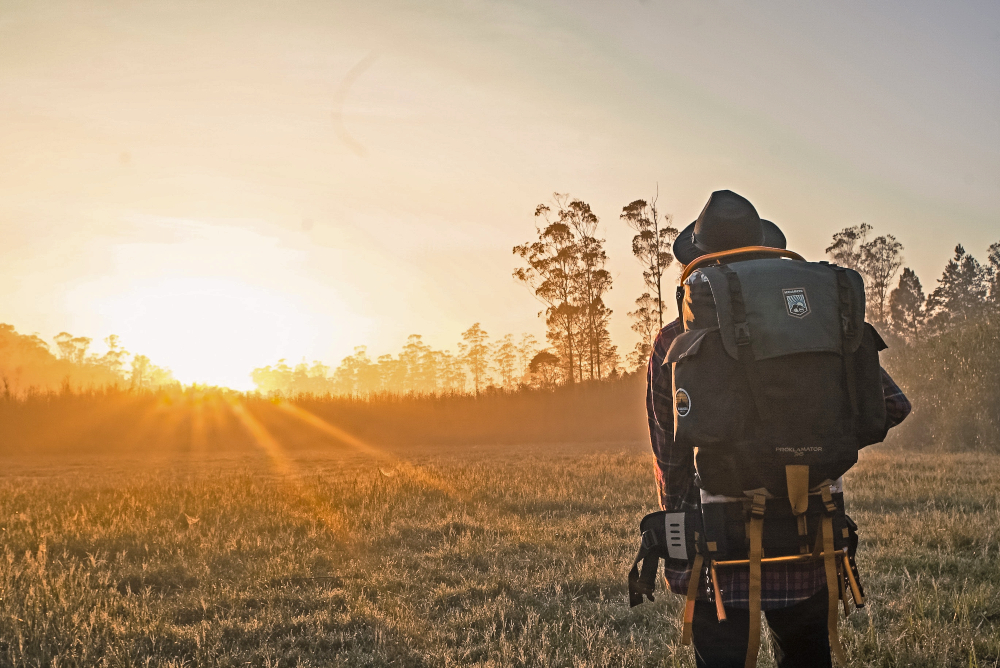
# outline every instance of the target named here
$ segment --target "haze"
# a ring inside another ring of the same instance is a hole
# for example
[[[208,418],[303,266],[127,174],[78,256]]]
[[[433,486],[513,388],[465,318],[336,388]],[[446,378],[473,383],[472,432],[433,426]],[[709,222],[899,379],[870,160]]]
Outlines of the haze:
[[[532,237],[534,207],[557,191],[585,199],[600,217],[614,275],[612,333],[623,352],[636,340],[625,315],[642,289],[641,272],[629,253],[631,233],[617,217],[626,203],[660,190],[660,209],[690,223],[712,190],[728,187],[746,196],[785,230],[790,247],[819,260],[833,231],[865,221],[903,241],[907,262],[930,288],[957,242],[981,257],[1000,229],[1000,8],[995,3],[662,3],[532,2],[0,3],[0,321],[49,338],[60,330],[97,339],[116,332],[126,347],[172,369],[179,380],[249,387],[249,369],[285,358],[337,361],[363,343],[375,354],[397,350],[410,332],[446,349],[475,321],[492,334],[530,332],[543,339],[540,305],[512,276],[511,247]]]

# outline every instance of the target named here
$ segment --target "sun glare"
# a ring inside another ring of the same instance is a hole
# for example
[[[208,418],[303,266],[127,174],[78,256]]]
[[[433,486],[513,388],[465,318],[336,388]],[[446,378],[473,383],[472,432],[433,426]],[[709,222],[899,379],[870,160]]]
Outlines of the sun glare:
[[[249,373],[253,368],[273,363],[291,352],[311,349],[312,319],[293,296],[285,295],[248,283],[217,278],[186,277],[162,280],[136,286],[129,292],[108,298],[102,306],[111,330],[120,335],[128,350],[146,355],[156,364],[169,368],[177,380],[185,384],[201,383],[241,390],[254,389]]]

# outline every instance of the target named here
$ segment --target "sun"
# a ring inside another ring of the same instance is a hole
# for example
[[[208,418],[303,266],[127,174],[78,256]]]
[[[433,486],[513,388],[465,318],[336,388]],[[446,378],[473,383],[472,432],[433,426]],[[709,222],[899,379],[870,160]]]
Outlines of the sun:
[[[296,297],[246,282],[216,277],[178,277],[159,279],[133,286],[129,291],[107,298],[99,307],[111,331],[120,335],[125,347],[132,352],[148,356],[154,364],[169,368],[177,380],[185,384],[200,383],[242,390],[254,389],[249,375],[253,368],[273,363],[280,358],[311,352],[316,325],[312,316]]]

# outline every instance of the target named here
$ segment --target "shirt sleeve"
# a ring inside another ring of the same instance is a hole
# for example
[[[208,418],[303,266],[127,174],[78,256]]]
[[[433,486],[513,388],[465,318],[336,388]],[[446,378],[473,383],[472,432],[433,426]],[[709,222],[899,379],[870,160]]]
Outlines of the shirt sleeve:
[[[908,416],[911,411],[911,404],[903,392],[884,369],[881,369],[881,376],[883,391],[887,414],[886,421],[887,428],[891,428],[897,426]]]
[[[670,344],[680,331],[680,321],[675,321],[662,329],[655,340],[647,372],[646,408],[651,442],[655,464],[654,468],[660,505],[661,509],[673,511],[698,508],[698,490],[694,483],[695,472],[692,449],[677,445],[673,439],[673,409],[672,384],[669,368],[662,366]]]

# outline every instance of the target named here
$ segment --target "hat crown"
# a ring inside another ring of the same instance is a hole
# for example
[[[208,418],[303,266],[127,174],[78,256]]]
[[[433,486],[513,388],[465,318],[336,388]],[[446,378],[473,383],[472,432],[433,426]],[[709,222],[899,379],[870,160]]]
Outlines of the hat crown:
[[[748,200],[728,189],[713,192],[694,225],[693,236],[694,245],[703,251],[709,253],[749,246],[758,246],[764,243],[764,229],[757,211]]]

